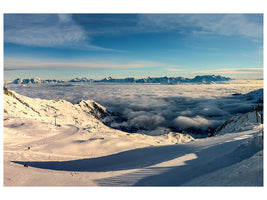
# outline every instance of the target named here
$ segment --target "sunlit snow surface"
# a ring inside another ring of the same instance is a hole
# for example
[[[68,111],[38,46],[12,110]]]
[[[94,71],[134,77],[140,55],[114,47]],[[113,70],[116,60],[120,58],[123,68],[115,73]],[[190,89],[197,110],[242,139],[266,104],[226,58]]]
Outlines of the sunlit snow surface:
[[[109,128],[90,115],[86,114],[77,106],[64,101],[49,101],[24,97],[14,93],[18,99],[10,95],[4,97],[4,186],[184,186],[198,186],[202,185],[211,186],[263,186],[263,146],[262,135],[263,125],[257,124],[255,112],[243,114],[231,123],[226,125],[224,131],[213,137],[192,140],[185,135],[180,141],[177,136],[171,133],[167,135],[153,136],[142,134],[132,134]],[[255,103],[251,97],[239,95],[232,98],[233,93],[245,93],[263,88],[262,81],[256,84],[249,82],[244,82],[240,84],[198,85],[97,85],[78,84],[71,86],[39,85],[30,85],[26,86],[8,85],[9,89],[14,90],[23,95],[51,99],[62,99],[71,100],[75,103],[81,99],[93,99],[111,109],[116,109],[116,105],[121,111],[132,109],[128,113],[139,116],[144,115],[149,118],[162,117],[167,121],[162,113],[174,114],[173,121],[179,124],[182,119],[196,125],[209,123],[213,120],[217,120],[215,115],[218,110],[228,116],[242,114],[235,111],[231,114],[231,109],[244,112],[246,108],[250,108]],[[57,109],[59,127],[54,125],[54,112],[51,111]],[[200,111],[207,111],[214,108],[210,112],[213,116],[202,115]],[[83,123],[77,124],[73,119],[74,114]],[[149,132],[161,131],[159,126]],[[189,115],[190,111],[196,115]],[[223,110],[219,105],[223,104]],[[219,115],[218,121],[222,119]],[[138,108],[142,110],[133,110]]]
[[[170,85],[136,84],[99,84],[77,83],[55,84],[33,84],[21,85],[11,84],[7,85],[8,88],[26,96],[45,99],[63,99],[73,103],[77,103],[83,99],[85,100],[92,99],[104,106],[109,110],[119,114],[124,120],[109,123],[109,126],[129,132],[140,132],[152,135],[156,135],[163,134],[165,129],[173,128],[177,131],[187,130],[189,132],[198,133],[207,132],[208,127],[215,128],[226,120],[238,114],[248,112],[255,103],[238,96],[231,96],[234,94],[244,94],[257,89],[263,88],[263,81],[239,81],[235,80],[225,84],[192,84]]]

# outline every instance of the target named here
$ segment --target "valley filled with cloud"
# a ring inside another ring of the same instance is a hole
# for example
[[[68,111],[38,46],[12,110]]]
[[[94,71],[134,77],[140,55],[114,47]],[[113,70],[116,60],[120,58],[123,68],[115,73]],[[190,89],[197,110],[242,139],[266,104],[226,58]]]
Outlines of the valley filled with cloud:
[[[91,99],[106,107],[114,116],[102,119],[104,123],[116,129],[132,132],[144,133],[150,135],[162,135],[169,131],[186,131],[193,134],[197,137],[201,134],[205,136],[208,132],[208,129],[215,129],[229,119],[234,116],[250,111],[253,105],[256,105],[258,99],[250,99],[246,96],[241,95],[263,87],[262,81],[232,81],[226,84],[192,84],[170,85],[146,84],[93,84],[83,83],[49,84],[31,84],[23,85],[9,84],[8,88],[26,96],[45,99],[63,99],[75,103],[85,100]]]

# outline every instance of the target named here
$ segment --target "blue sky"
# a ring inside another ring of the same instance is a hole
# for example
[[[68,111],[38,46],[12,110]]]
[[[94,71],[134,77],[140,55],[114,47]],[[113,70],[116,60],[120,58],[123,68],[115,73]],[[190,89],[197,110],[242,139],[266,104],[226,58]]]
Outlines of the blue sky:
[[[129,77],[168,76],[178,76],[193,77],[197,75],[212,74],[227,76],[238,79],[258,79],[263,77],[263,14],[257,14],[16,14],[4,14],[4,80],[11,80],[18,77],[27,78],[37,77],[46,78],[68,79],[78,77],[85,77],[99,79],[109,76],[116,78]]]

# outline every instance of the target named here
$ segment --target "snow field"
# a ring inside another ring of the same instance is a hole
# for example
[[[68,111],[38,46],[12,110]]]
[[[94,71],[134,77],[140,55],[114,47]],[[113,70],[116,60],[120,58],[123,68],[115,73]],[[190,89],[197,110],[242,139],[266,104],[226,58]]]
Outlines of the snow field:
[[[171,132],[167,135],[155,136],[140,134],[132,134],[109,128],[103,124],[90,113],[90,107],[84,107],[61,100],[52,100],[32,99],[12,92],[14,96],[5,94],[4,103],[4,151],[4,186],[154,186],[210,185],[245,185],[262,186],[262,148],[261,133],[264,125],[258,125],[255,121],[255,113],[248,113],[236,118],[229,123],[214,137],[195,140],[188,135]],[[55,109],[57,116],[57,126],[55,126],[54,119]],[[222,177],[221,175],[229,172],[229,176]],[[247,169],[248,179],[245,175]],[[252,166],[249,170],[246,166]],[[73,120],[74,116],[78,122]],[[29,167],[24,167],[25,163]],[[231,169],[236,166],[236,170]]]

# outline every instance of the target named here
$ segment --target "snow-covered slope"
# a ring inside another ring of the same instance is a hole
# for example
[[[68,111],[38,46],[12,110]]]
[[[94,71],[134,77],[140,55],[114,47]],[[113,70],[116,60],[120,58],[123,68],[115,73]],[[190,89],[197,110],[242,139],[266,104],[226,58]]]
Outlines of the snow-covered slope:
[[[226,121],[220,126],[216,129],[215,134],[215,135],[219,135],[221,134],[238,132],[246,130],[251,130],[255,127],[256,127],[263,122],[263,89],[259,89],[254,91],[238,96],[238,98],[242,98],[246,100],[246,101],[250,101],[255,102],[255,104],[250,112],[237,116],[233,117],[230,119]]]
[[[234,122],[235,126],[225,126],[224,130],[228,130],[214,137],[193,140],[190,136],[182,134],[172,133],[160,136],[151,136],[140,134],[131,134],[109,128],[98,120],[108,113],[104,107],[91,100],[84,101],[74,104],[61,100],[46,100],[29,98],[8,90],[4,88],[4,186],[11,186],[126,186],[137,185],[148,186],[155,185],[159,186],[200,185],[226,185],[253,185],[262,185],[262,148],[262,134],[263,125],[256,125],[255,120],[250,123],[247,119],[253,119],[253,113],[245,114]],[[234,170],[233,167],[238,167],[237,173],[211,182],[210,179]],[[251,181],[247,180],[255,174],[258,176]],[[253,170],[246,169],[248,165],[253,166]],[[231,177],[237,180],[231,182]],[[245,176],[248,170],[249,177]],[[234,130],[237,126],[239,131]]]
[[[100,119],[109,115],[109,112],[102,106],[98,104],[92,100],[82,101],[74,105],[67,101],[63,100],[46,100],[35,98],[31,98],[20,95],[13,91],[10,91],[4,88],[4,112],[6,116],[12,116],[37,119],[41,121],[48,122],[53,122],[55,121],[59,124],[73,124],[77,123],[81,125],[99,122],[97,119]]]
[[[263,101],[263,94],[264,90],[262,89],[257,89],[259,90],[255,90],[245,94],[240,95],[239,98],[243,98],[247,100],[249,100],[255,102],[262,103]]]
[[[258,135],[243,142],[230,152],[228,159],[231,157],[240,157],[244,155],[245,159],[241,161],[227,167],[214,172],[212,172],[194,179],[184,184],[184,186],[233,186],[231,185],[240,186],[262,186],[263,184],[263,139],[261,134]],[[252,155],[254,156],[245,156],[248,154]],[[223,162],[227,162],[226,160]]]
[[[247,130],[251,130],[255,127],[257,127],[260,123],[261,125],[262,111],[263,110],[257,110],[259,111],[253,110],[249,112],[232,118],[228,120],[223,124],[216,129],[215,134],[215,135],[219,135],[227,133],[231,133],[244,131]]]
[[[169,139],[164,136],[153,137],[151,136],[139,134],[130,134],[119,130],[115,130],[105,125],[99,120],[110,115],[106,108],[92,100],[83,100],[76,104],[71,104],[70,102],[63,100],[47,100],[36,98],[31,98],[20,95],[13,91],[10,91],[4,88],[4,123],[5,143],[11,144],[13,139],[17,137],[22,139],[22,143],[29,140],[39,139],[49,137],[56,134],[61,133],[62,138],[58,137],[57,139],[65,140],[63,132],[66,132],[65,136],[72,136],[62,145],[52,145],[53,147],[48,151],[61,152],[64,154],[80,156],[81,155],[92,156],[101,156],[126,150],[138,147],[144,147],[152,145],[160,145],[173,144],[179,142],[190,142],[194,138],[185,140],[177,139]],[[187,137],[181,134],[181,136],[177,132],[177,137]],[[61,141],[57,141],[51,139],[52,143]],[[31,134],[33,129],[35,134]],[[23,146],[27,147],[26,142]]]
[[[86,113],[93,116],[98,119],[102,119],[111,115],[109,111],[103,106],[99,104],[92,100],[86,100],[88,101],[83,100],[78,103],[78,106]]]

